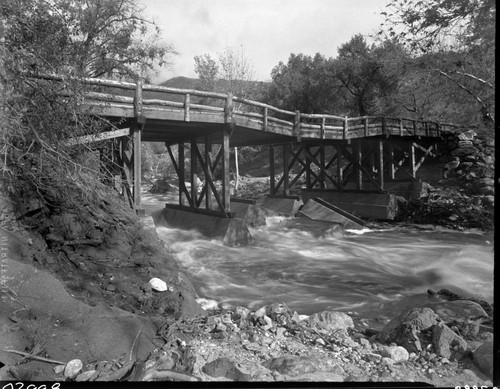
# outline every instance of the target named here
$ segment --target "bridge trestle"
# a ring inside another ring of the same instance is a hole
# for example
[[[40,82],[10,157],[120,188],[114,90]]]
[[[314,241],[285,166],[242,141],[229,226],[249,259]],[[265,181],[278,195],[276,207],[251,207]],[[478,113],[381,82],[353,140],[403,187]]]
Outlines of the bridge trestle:
[[[179,203],[177,207],[195,212],[224,217],[231,217],[230,208],[229,144],[230,131],[226,128],[217,133],[207,134],[200,137],[192,137],[189,143],[177,143],[177,159],[171,144],[166,144],[171,161],[178,178],[179,188]],[[189,190],[185,183],[189,181]],[[215,138],[221,143],[214,143]],[[216,178],[220,178],[220,183],[217,182]],[[189,166],[185,161],[189,160]]]
[[[298,194],[297,186],[310,190],[317,189],[343,192],[344,191],[387,193],[387,183],[402,181],[419,181],[417,172],[427,157],[437,157],[437,145],[435,140],[425,140],[417,138],[401,139],[382,137],[372,137],[367,138],[339,141],[319,142],[310,142],[306,141],[269,146],[270,172],[270,196],[289,196],[293,193]],[[282,172],[277,172],[276,165],[282,165]]]

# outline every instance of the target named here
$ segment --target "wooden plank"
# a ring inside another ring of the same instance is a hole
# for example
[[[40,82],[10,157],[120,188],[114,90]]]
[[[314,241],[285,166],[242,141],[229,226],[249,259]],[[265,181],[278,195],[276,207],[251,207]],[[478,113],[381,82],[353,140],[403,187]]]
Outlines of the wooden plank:
[[[189,122],[190,120],[190,95],[189,93],[185,95],[184,106],[184,120],[185,122]]]
[[[123,128],[125,129],[120,129],[112,131],[108,131],[97,134],[88,135],[82,136],[75,138],[66,140],[62,142],[65,146],[73,146],[79,144],[84,144],[96,142],[108,139],[112,139],[124,136],[130,136],[131,132],[130,128]]]

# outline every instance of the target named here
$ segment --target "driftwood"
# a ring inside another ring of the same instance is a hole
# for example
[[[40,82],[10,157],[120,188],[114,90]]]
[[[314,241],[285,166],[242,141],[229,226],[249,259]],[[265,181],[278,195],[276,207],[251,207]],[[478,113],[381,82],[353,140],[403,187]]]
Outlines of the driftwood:
[[[55,364],[60,365],[64,365],[67,363],[59,361],[45,358],[37,356],[33,354],[27,353],[20,351],[8,349],[4,349],[4,351],[24,356],[27,359],[32,359],[38,361]]]
[[[197,377],[187,374],[177,372],[168,370],[159,370],[151,369],[146,371],[142,379],[142,381],[164,380],[167,379],[178,381],[187,381],[194,382],[201,381],[201,379]]]

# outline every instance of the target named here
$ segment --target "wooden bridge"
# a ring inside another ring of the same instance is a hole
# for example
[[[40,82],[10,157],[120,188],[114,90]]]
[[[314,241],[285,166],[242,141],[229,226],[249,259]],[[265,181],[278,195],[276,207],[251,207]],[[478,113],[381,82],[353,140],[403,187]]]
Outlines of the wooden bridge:
[[[131,198],[134,209],[141,210],[141,141],[165,142],[179,181],[179,207],[193,211],[231,217],[229,164],[230,147],[254,145],[269,145],[270,196],[289,196],[292,188],[305,177],[305,190],[344,193],[356,192],[367,193],[387,193],[388,185],[400,181],[418,181],[416,173],[427,157],[437,157],[437,144],[442,140],[443,132],[457,131],[457,127],[450,124],[380,116],[346,117],[288,111],[228,94],[171,88],[159,86],[99,79],[80,79],[88,87],[83,103],[90,113],[106,118],[113,125],[112,130],[94,136],[68,140],[74,143],[107,139],[117,139],[119,154],[117,160],[123,169],[123,183]],[[282,159],[282,171],[276,172],[277,151]],[[198,175],[203,176],[205,183],[201,189],[197,187]],[[214,177],[216,170],[221,177],[221,187],[216,185]],[[65,83],[62,78],[50,76],[44,79]],[[178,145],[175,154],[173,145]],[[187,155],[190,162],[186,164]]]

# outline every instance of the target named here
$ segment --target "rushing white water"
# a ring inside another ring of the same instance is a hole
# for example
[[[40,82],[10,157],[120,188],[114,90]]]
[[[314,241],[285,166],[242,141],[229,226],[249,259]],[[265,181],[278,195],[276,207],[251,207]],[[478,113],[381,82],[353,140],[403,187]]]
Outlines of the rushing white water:
[[[164,226],[157,226],[158,234],[171,248],[176,255],[182,268],[195,285],[200,296],[222,302],[254,308],[273,302],[283,302],[303,315],[329,309],[358,312],[361,317],[394,317],[394,312],[427,298],[427,289],[437,290],[444,288],[491,302],[493,298],[493,238],[491,234],[457,232],[446,230],[425,230],[394,228],[379,230],[346,231],[344,235],[339,234],[326,223],[280,217],[267,218],[267,226],[250,229],[256,244],[239,248],[223,246],[222,242],[205,238],[195,230],[188,231]]]

